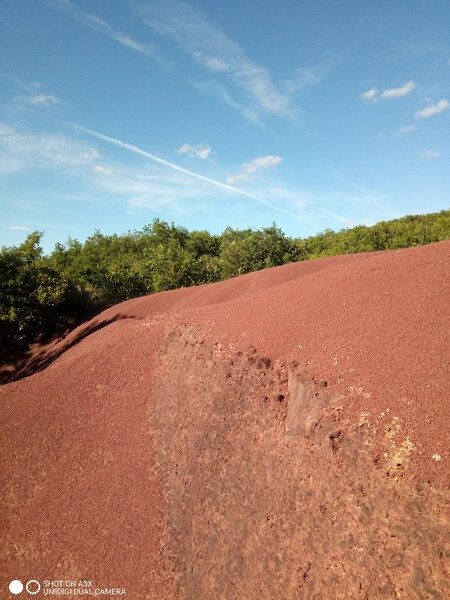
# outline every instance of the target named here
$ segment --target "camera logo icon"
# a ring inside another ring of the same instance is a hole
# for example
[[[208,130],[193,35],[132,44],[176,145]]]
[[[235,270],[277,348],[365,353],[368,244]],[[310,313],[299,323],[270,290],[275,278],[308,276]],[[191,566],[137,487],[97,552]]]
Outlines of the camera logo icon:
[[[23,587],[24,587],[21,581],[17,580],[10,581],[9,588],[10,593],[15,595],[19,594],[23,591]]]
[[[29,580],[25,586],[26,591],[31,595],[35,595],[39,592],[41,588],[40,583],[36,580]],[[9,590],[11,594],[16,595],[21,594],[24,588],[23,583],[19,580],[12,580],[9,585]]]

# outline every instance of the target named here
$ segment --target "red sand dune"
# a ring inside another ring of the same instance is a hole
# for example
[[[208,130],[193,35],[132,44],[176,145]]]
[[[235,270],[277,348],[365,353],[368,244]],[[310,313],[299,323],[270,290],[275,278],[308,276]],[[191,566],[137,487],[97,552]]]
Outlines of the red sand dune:
[[[245,275],[217,284],[166,292],[125,302],[107,310],[31,360],[19,375],[35,373],[0,388],[1,399],[3,523],[1,597],[9,598],[8,582],[38,580],[43,588],[36,598],[44,597],[44,581],[92,580],[93,588],[121,588],[131,599],[299,599],[448,598],[448,443],[449,401],[447,371],[449,313],[447,288],[450,241],[419,248],[329,258],[298,263]]]

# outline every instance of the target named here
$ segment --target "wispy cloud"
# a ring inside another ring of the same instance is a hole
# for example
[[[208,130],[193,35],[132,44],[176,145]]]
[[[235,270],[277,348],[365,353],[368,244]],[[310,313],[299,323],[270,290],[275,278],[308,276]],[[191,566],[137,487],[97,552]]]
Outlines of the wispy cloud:
[[[417,125],[413,124],[411,125],[405,126],[400,128],[392,133],[392,138],[397,138],[410,133],[416,130],[417,129]]]
[[[114,170],[110,167],[102,165],[96,165],[92,167],[93,172],[98,173],[96,174],[111,176],[114,174]]]
[[[294,101],[301,92],[318,84],[329,72],[336,60],[327,60],[323,63],[310,67],[297,69],[291,79],[279,82],[274,81],[267,69],[251,60],[240,46],[214,25],[203,13],[182,0],[151,0],[147,2],[132,0],[135,11],[149,28],[157,33],[171,37],[179,46],[198,65],[214,76],[214,80],[194,81],[183,74],[183,78],[201,92],[215,97],[240,112],[246,120],[258,125],[262,124],[261,119],[262,115],[274,115],[288,119],[292,122],[298,122],[298,116]],[[82,10],[69,0],[40,0],[48,6],[64,12],[76,21],[87,27],[107,36],[123,46],[140,53],[145,54],[159,62],[162,67],[173,71],[173,65],[163,58],[155,45],[143,43],[113,28],[111,24],[94,14]]]
[[[150,163],[144,166],[115,163],[105,164],[97,147],[78,137],[59,133],[55,134],[42,133],[26,129],[20,130],[0,122],[0,175],[13,177],[17,173],[26,173],[35,169],[43,169],[57,172],[58,177],[70,177],[72,184],[69,189],[77,190],[79,185],[81,192],[72,191],[68,193],[58,190],[58,202],[87,202],[105,206],[118,200],[124,201],[129,210],[167,209],[172,212],[195,211],[201,204],[203,198],[206,203],[211,197],[210,185],[206,183],[199,185],[190,175],[168,171]]]
[[[97,148],[93,147],[95,148],[90,148],[82,153],[82,158],[88,161],[94,160],[99,158],[100,154]]]
[[[251,190],[247,191],[182,167],[131,144],[79,126],[71,125],[79,135],[39,133],[28,130],[19,131],[8,125],[0,124],[0,166],[5,165],[4,156],[15,160],[24,171],[37,168],[56,171],[59,177],[69,177],[71,183],[68,195],[59,189],[56,196],[51,189],[45,197],[53,195],[57,204],[74,202],[93,203],[105,207],[124,203],[129,211],[157,211],[169,218],[179,214],[199,212],[220,219],[224,206],[228,208],[228,214],[241,211],[247,216],[249,198],[263,207],[264,219],[270,220],[274,211],[298,222],[308,223],[315,231],[322,229],[327,209],[333,211],[343,219],[386,219],[394,216],[386,203],[386,197],[372,190],[366,190],[353,182],[345,183],[353,188],[347,192],[332,191],[318,194],[301,189],[287,189],[275,181],[253,184]],[[148,160],[132,163],[126,158],[121,162],[117,152],[113,161],[106,159],[108,149],[100,141],[133,153]],[[279,165],[278,157],[259,157],[259,161],[249,161],[254,166],[250,169],[257,173],[260,167]],[[95,138],[98,142],[91,143],[84,136]],[[21,226],[20,221],[11,225]]]
[[[213,96],[217,98],[222,102],[235,109],[242,110],[245,108],[233,98],[225,86],[218,82],[214,80],[208,80],[206,81],[197,82],[189,81],[193,86],[201,92],[208,95]]]
[[[182,167],[178,165],[148,152],[136,146],[123,141],[73,123],[67,123],[79,132],[88,135],[129,151],[135,154],[142,156],[156,163],[179,173],[183,173],[213,186],[232,193],[236,195],[244,196],[270,208],[275,211],[285,214],[298,221],[303,222],[319,227],[321,226],[310,220],[304,218],[271,202],[264,197],[247,192],[234,186],[211,178]]]
[[[210,210],[211,186],[225,194],[252,199],[267,208],[286,215],[295,220],[320,228],[319,224],[303,216],[304,211],[299,209],[292,203],[267,200],[263,195],[248,192],[169,162],[138,147],[81,126],[68,123],[79,134],[83,134],[119,147],[150,160],[155,165],[135,168],[121,165],[105,165],[100,163],[101,155],[98,149],[85,141],[59,133],[55,134],[41,133],[28,130],[20,131],[4,123],[0,123],[0,173],[6,175],[33,169],[55,169],[59,176],[76,177],[82,186],[88,184],[88,189],[100,189],[102,194],[93,194],[94,202],[110,201],[114,197],[125,198],[129,208],[134,210],[152,207],[169,207],[173,211]],[[80,198],[86,198],[84,193]],[[188,205],[183,201],[189,201]]]
[[[436,157],[440,156],[440,153],[438,151],[434,150],[429,150],[422,152],[421,155],[419,155],[426,159],[436,158]]]
[[[402,86],[397,88],[393,88],[384,90],[381,95],[381,99],[393,99],[405,96],[412,92],[416,87],[415,81],[409,81]]]
[[[377,89],[376,88],[372,88],[362,93],[360,96],[363,100],[367,102],[371,102],[375,101],[377,93]]]
[[[360,98],[366,102],[376,103],[380,100],[385,100],[394,99],[406,96],[414,90],[417,86],[413,80],[406,82],[403,86],[396,88],[385,89],[379,95],[376,87],[372,88],[360,94]]]
[[[90,164],[100,156],[97,149],[81,141],[71,139],[64,135],[60,134],[37,133],[27,130],[20,131],[0,122],[0,172],[5,173],[16,172],[26,168],[66,167],[72,169],[76,169]]]
[[[342,225],[346,228],[353,227],[359,225],[369,226],[375,224],[376,219],[371,219],[366,217],[356,218],[351,218],[341,215],[333,210],[327,209],[323,209],[323,213],[325,214]]]
[[[376,190],[367,188],[351,178],[337,168],[330,166],[330,172],[339,183],[341,191],[332,193],[326,196],[327,202],[336,205],[345,205],[350,206],[354,209],[366,208],[371,207],[372,210],[376,210],[377,214],[386,218],[395,218],[401,215],[392,207],[385,193],[381,193]],[[347,188],[347,191],[342,191],[343,188]]]
[[[297,68],[292,77],[284,82],[284,87],[286,91],[292,94],[297,94],[297,93],[308,89],[319,84],[330,72],[332,68],[337,62],[335,59],[328,59],[326,62],[309,67]]]
[[[384,139],[388,138],[393,139],[399,138],[410,133],[411,133],[417,129],[417,124],[413,124],[411,125],[404,126],[396,130],[389,134],[378,134],[376,137],[379,139]]]
[[[258,109],[262,112],[286,116],[291,113],[288,97],[274,84],[267,69],[256,64],[248,58],[242,48],[219,29],[201,12],[185,2],[178,0],[158,0],[150,2],[135,2],[136,11],[150,28],[160,34],[169,36],[177,42],[181,49],[189,55],[199,65],[214,73],[225,75],[229,83],[236,88],[244,91]]]
[[[37,94],[39,95],[24,96],[24,95],[13,98],[15,102],[26,104],[32,106],[42,106],[46,107],[54,105],[60,103],[60,99],[56,96],[43,94]]]
[[[96,15],[81,10],[74,4],[68,0],[42,0],[47,6],[63,11],[75,20],[87,27],[105,35],[122,45],[134,51],[148,56],[154,59],[164,66],[168,67],[168,63],[162,58],[154,45],[139,42],[130,36],[120,31],[116,30],[107,22]]]
[[[29,94],[35,94],[36,90],[40,88],[40,83],[36,82],[32,84],[28,84],[24,82],[14,75],[0,68],[0,76],[8,80],[21,89],[25,91]]]
[[[410,60],[414,58],[422,57],[431,54],[435,54],[443,56],[447,55],[448,51],[448,46],[440,44],[434,41],[416,41],[412,43],[403,41],[399,43],[397,50],[395,49],[390,59],[396,61],[405,59]]]
[[[187,143],[181,146],[176,152],[179,154],[186,154],[191,157],[195,157],[204,160],[208,158],[212,151],[212,149],[208,144],[200,143],[194,146]]]
[[[9,226],[5,227],[5,229],[13,231],[29,231],[29,228],[25,226],[13,225],[11,226]]]
[[[195,84],[199,88],[208,93],[216,95],[223,101],[241,111],[245,118],[257,123],[261,115],[271,115],[296,120],[296,112],[293,102],[295,94],[300,90],[317,84],[329,71],[330,66],[322,65],[308,69],[298,69],[291,80],[282,82],[275,82],[267,69],[251,60],[240,45],[229,37],[208,19],[206,15],[183,0],[153,0],[149,2],[135,1],[133,5],[137,13],[148,27],[159,34],[167,36],[176,42],[182,51],[189,55],[196,64],[220,79],[220,83],[215,80]]]
[[[269,156],[264,156],[258,157],[249,162],[240,165],[240,172],[236,174],[227,177],[226,182],[231,185],[237,182],[242,182],[251,181],[255,173],[280,164],[283,160],[283,158],[279,156],[267,155]]]
[[[26,83],[14,75],[0,68],[0,76],[12,82],[13,84],[27,93],[27,95],[22,95],[14,97],[14,102],[21,104],[25,104],[29,106],[38,107],[46,107],[61,103],[61,99],[54,95],[39,93],[37,92],[42,88],[42,84],[39,82]]]
[[[433,104],[415,113],[415,118],[427,118],[434,115],[438,114],[442,112],[450,107],[450,102],[446,99],[442,99],[433,105]]]

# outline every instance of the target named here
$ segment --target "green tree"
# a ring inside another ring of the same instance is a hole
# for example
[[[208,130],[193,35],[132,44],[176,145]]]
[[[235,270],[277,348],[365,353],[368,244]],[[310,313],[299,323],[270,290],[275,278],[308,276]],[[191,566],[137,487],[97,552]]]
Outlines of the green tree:
[[[38,232],[32,232],[20,246],[9,248],[3,247],[0,253],[0,334],[3,340],[25,340],[37,333],[49,328],[55,329],[61,324],[60,319],[63,307],[66,302],[70,285],[69,281],[50,266],[44,257],[40,242],[42,234]]]
[[[221,236],[220,260],[223,279],[250,272],[284,264],[295,260],[296,254],[295,244],[279,229],[274,225],[260,230],[235,230],[228,227]]]

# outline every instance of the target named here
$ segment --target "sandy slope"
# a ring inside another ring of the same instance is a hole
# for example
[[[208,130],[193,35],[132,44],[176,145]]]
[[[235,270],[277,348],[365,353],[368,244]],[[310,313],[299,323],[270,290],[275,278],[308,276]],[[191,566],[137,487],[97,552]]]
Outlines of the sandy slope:
[[[448,381],[448,273],[450,242],[420,248],[336,257],[283,266],[207,286],[171,291],[126,302],[109,309],[34,360],[42,371],[0,388],[4,530],[2,556],[2,590],[10,579],[92,579],[97,587],[124,587],[129,598],[429,598],[445,598],[445,543],[449,448],[445,424],[449,422]]]

